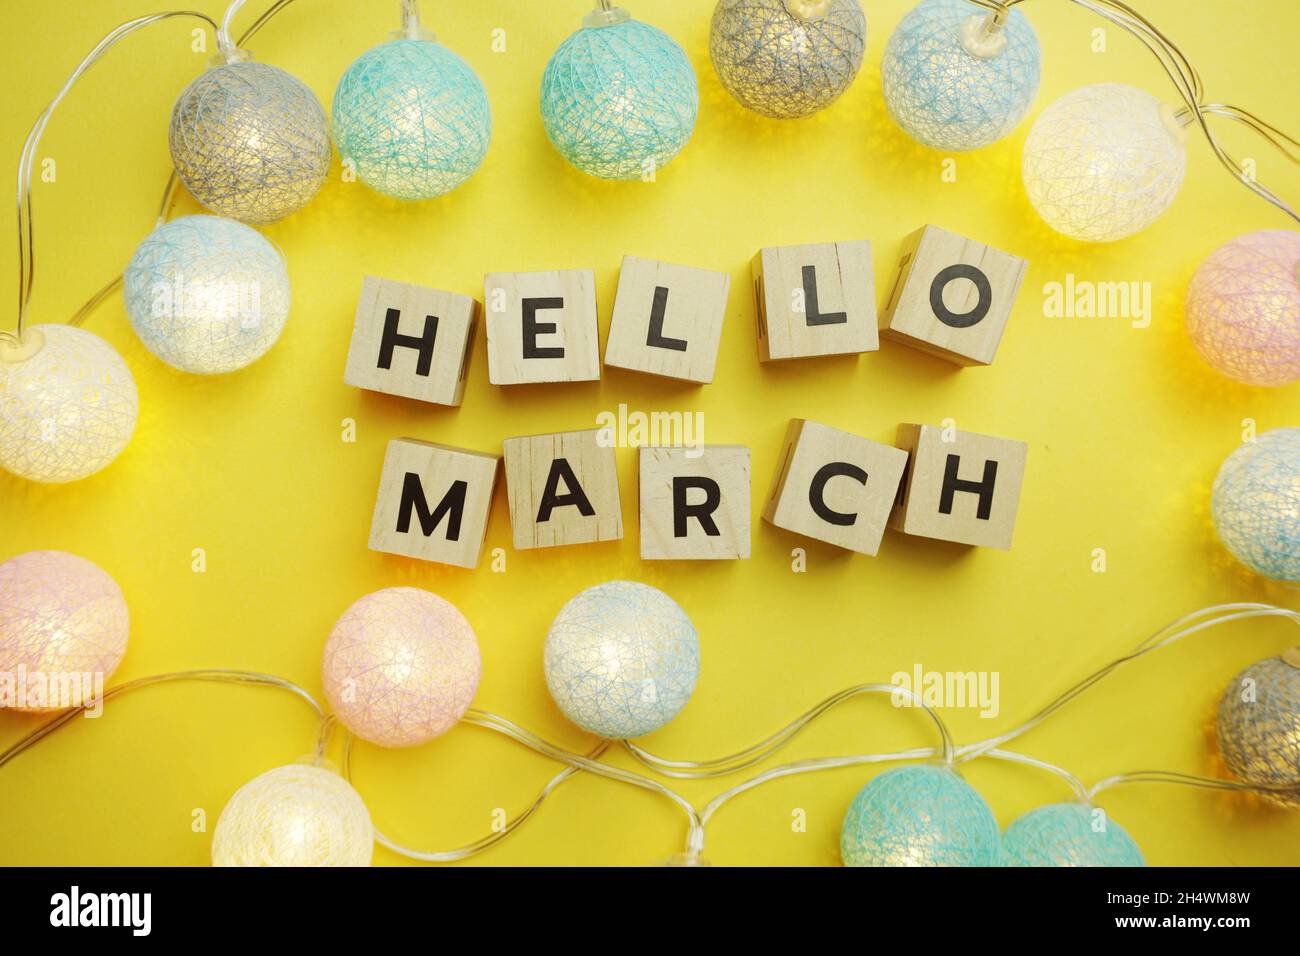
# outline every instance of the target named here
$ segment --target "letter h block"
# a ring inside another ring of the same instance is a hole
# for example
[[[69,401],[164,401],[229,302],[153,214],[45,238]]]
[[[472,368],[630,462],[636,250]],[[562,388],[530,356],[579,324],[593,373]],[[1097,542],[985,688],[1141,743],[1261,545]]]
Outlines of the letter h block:
[[[641,559],[746,559],[750,557],[750,449],[740,446],[709,445],[701,447],[641,447],[639,469],[640,550]]]
[[[503,442],[505,466],[514,548],[525,549],[622,539],[623,530],[614,447],[602,444],[599,429],[510,438]]]
[[[489,381],[495,385],[588,381],[600,380],[597,306],[593,270],[563,270],[519,273],[491,273],[485,276],[485,296]]]
[[[751,263],[756,311],[758,351],[761,362],[817,356],[875,351],[879,346],[870,241],[856,241],[762,248]]]

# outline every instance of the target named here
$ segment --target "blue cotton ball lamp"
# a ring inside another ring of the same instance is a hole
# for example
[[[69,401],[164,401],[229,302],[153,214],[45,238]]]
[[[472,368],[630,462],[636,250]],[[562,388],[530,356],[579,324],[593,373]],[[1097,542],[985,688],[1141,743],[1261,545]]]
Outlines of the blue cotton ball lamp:
[[[1122,827],[1107,818],[1101,810],[1082,803],[1059,803],[1038,808],[1021,816],[1009,826],[1003,836],[1003,864],[1012,867],[1140,867],[1145,865],[1140,849]]]
[[[911,137],[930,147],[946,151],[964,151],[984,147],[1008,135],[1026,114],[1038,89],[1042,56],[1034,29],[1018,10],[994,13],[965,0],[924,0],[901,20],[888,42],[881,66],[883,93],[891,116]]]
[[[696,75],[683,49],[663,31],[631,18],[627,11],[603,1],[585,18],[582,28],[567,38],[550,58],[542,78],[540,107],[544,126],[553,145],[573,166],[595,177],[614,180],[651,179],[682,150],[693,132],[700,102]]]
[[[1212,516],[1219,538],[1227,549],[1248,568],[1267,578],[1289,582],[1300,582],[1300,427],[1269,431],[1242,445],[1223,462],[1215,479],[1212,492]]]

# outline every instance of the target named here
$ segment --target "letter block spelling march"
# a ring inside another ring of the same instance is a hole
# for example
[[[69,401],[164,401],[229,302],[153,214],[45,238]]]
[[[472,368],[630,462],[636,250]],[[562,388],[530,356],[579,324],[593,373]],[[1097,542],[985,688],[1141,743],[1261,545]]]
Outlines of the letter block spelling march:
[[[640,554],[642,559],[746,559],[750,557],[750,453],[746,447],[718,445],[692,449],[681,447],[644,447],[640,449],[639,472]]]
[[[866,241],[843,242],[762,248],[751,263],[755,299],[759,356],[762,361],[873,351],[879,348],[870,242]]]
[[[511,438],[503,443],[513,543],[516,550],[621,539],[623,532],[614,447],[601,447],[596,429]]]
[[[493,385],[599,380],[600,372],[597,310],[593,270],[566,270],[518,273],[489,273],[485,278],[485,299],[489,378]]]
[[[907,452],[807,420],[793,418],[788,429],[777,472],[762,517],[776,526],[874,557],[878,550],[907,462]]]
[[[385,457],[369,540],[370,549],[468,568],[477,568],[485,535],[500,457],[411,439],[390,440]]]
[[[950,441],[944,441],[944,429],[928,425],[900,424],[896,443],[911,453],[908,468],[889,525],[908,534],[1006,550],[1010,549],[1027,454],[1027,443],[965,432],[955,432]]]
[[[461,295],[368,276],[364,280],[355,319],[344,377],[346,385],[438,404],[456,406],[461,404],[479,307],[474,299]]]

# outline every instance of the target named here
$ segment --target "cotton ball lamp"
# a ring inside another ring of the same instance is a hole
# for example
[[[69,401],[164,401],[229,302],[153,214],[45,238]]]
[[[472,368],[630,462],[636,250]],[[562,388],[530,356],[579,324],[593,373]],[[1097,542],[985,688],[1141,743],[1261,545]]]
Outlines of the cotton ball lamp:
[[[264,355],[280,337],[290,310],[290,288],[285,262],[279,250],[254,229],[228,218],[197,214],[160,225],[141,243],[123,275],[125,306],[136,334],[150,351],[172,367],[191,373],[218,374],[242,369]]]
[[[711,21],[709,47],[712,63],[724,88],[743,106],[765,116],[781,119],[811,116],[837,100],[855,79],[861,65],[867,34],[866,18],[858,0],[719,0]]]
[[[75,707],[92,700],[121,662],[128,642],[129,614],[122,591],[111,576],[89,560],[69,553],[48,550],[27,552],[0,564],[0,675],[8,675],[15,683],[12,701],[0,692],[0,708],[37,712]]]
[[[881,65],[883,94],[891,116],[910,136],[929,147],[947,151],[964,151],[984,147],[1006,136],[1021,122],[1037,92],[1041,70],[1041,52],[1035,31],[1021,12],[1012,9],[1004,19],[965,0],[924,0],[901,20],[888,41]]]
[[[699,645],[695,628],[682,608],[667,594],[649,585],[628,581],[610,581],[581,591],[562,608],[552,624],[544,645],[544,671],[549,692],[565,716],[584,730],[608,739],[637,738],[664,726],[685,706],[695,687],[699,671]]]
[[[914,765],[887,770],[871,780],[855,797],[846,813],[841,832],[841,855],[845,866],[996,866],[1000,859],[1000,833],[992,812],[977,792],[949,768],[931,765]]]
[[[552,145],[575,167],[595,177],[614,180],[649,179],[679,153],[693,133],[700,98],[695,73],[683,49],[662,30],[631,18],[627,11],[605,4],[588,14],[581,28],[562,43],[546,65],[541,84],[541,115]]]
[[[65,325],[38,325],[25,329],[20,341],[0,337],[0,467],[20,477],[36,482],[55,483],[74,481],[96,473],[115,460],[130,442],[138,418],[138,393],[132,374],[120,355],[105,341],[87,330]]]
[[[1030,202],[1050,227],[1071,238],[1094,242],[1112,242],[1138,232],[1157,219],[1173,201],[1181,185],[1186,167],[1186,135],[1173,110],[1148,92],[1124,84],[1104,83],[1080,88],[1060,97],[1042,112],[1031,127],[1022,152],[1022,177]]]
[[[1212,488],[1212,516],[1219,539],[1235,557],[1250,569],[1267,578],[1290,582],[1300,581],[1300,428],[1271,430],[1240,446],[1221,465]]]
[[[1216,735],[1220,751],[1231,773],[1240,780],[1254,784],[1293,785],[1288,792],[1262,792],[1265,800],[1284,807],[1300,808],[1300,647],[1295,647],[1278,656],[1259,661],[1242,671],[1226,688],[1220,701],[1216,723]]]
[[[407,586],[380,590],[364,596],[347,609],[332,630],[325,647],[322,671],[325,694],[339,721],[357,737],[384,747],[412,746],[429,741],[453,727],[469,707],[479,683],[481,668],[479,647],[471,625],[454,605],[427,591]]]
[[[1082,803],[1059,803],[1038,808],[1021,816],[1010,825],[1002,836],[1003,865],[1014,867],[1143,867],[1145,863],[1139,847],[1122,827],[1105,817],[1102,811]]]
[[[263,773],[237,790],[223,809],[215,827],[212,843],[212,863],[219,867],[366,867],[372,862],[374,835],[369,812],[357,791],[336,772],[311,762],[279,767]]]
[[[192,81],[175,103],[171,117],[169,142],[176,173],[193,196],[211,211],[246,223],[263,224],[277,221],[303,208],[317,193],[327,176],[332,154],[325,113],[315,95],[299,80],[279,68],[243,59],[214,66]]]
[[[1242,235],[1218,247],[1197,268],[1189,287],[1185,309],[1186,324],[1193,343],[1207,363],[1228,377],[1250,385],[1280,386],[1300,379],[1300,231],[1268,230]]]

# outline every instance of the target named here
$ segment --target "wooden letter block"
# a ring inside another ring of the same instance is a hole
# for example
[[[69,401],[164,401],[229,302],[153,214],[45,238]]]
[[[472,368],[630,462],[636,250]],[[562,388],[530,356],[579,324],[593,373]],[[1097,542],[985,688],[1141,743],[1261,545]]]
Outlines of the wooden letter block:
[[[944,430],[935,426],[900,424],[896,443],[911,454],[908,468],[889,525],[908,534],[1006,550],[1010,549],[1028,448],[1024,442],[964,432],[951,432],[946,442]]]
[[[882,335],[960,365],[988,365],[993,361],[1028,265],[1026,260],[927,224],[906,240],[894,288],[880,318]]]
[[[485,277],[485,294],[489,379],[495,385],[599,380],[600,374],[597,309],[592,269],[518,273],[491,273]]]
[[[793,419],[788,429],[780,463],[762,516],[773,525],[871,556],[876,555],[907,464],[907,454],[899,449],[807,420]]]
[[[623,531],[614,448],[600,444],[599,430],[584,430],[507,439],[503,444],[514,548],[523,549],[622,539]]]
[[[743,446],[716,446],[694,447],[641,447],[639,467],[640,551],[641,559],[733,559],[750,557],[750,452]]]
[[[344,377],[346,385],[453,407],[461,404],[479,307],[477,301],[463,295],[367,276],[364,280],[355,319]]]
[[[712,382],[730,283],[729,274],[629,256],[624,256],[605,354],[606,365],[707,384]]]
[[[759,357],[763,361],[871,351],[879,349],[870,241],[853,241],[764,248],[753,258],[751,266],[755,295]]]
[[[374,550],[468,568],[477,567],[480,558],[500,457],[411,439],[390,440],[386,451],[368,546]]]

